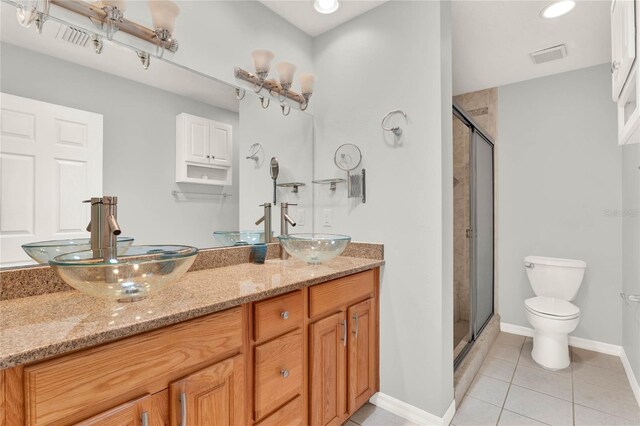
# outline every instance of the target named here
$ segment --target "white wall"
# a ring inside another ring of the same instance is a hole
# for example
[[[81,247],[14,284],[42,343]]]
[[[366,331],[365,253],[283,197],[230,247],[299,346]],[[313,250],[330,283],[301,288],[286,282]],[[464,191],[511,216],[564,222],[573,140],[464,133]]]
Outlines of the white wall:
[[[314,150],[313,129],[314,121],[310,114],[292,109],[288,116],[283,116],[280,107],[274,102],[268,109],[263,109],[257,97],[247,96],[240,102],[240,122],[242,129],[240,136],[240,191],[242,195],[240,201],[240,229],[263,229],[263,225],[256,226],[255,221],[262,216],[263,210],[259,205],[268,202],[273,203],[273,182],[270,175],[270,158],[277,157],[279,165],[278,183],[297,182],[306,183],[305,187],[299,187],[297,194],[292,192],[292,188],[277,188],[277,205],[272,207],[272,229],[275,236],[280,235],[280,203],[285,202],[299,204],[289,208],[289,214],[297,223],[296,227],[289,227],[289,233],[312,232],[313,226],[312,216],[313,212],[313,154]],[[249,148],[255,143],[260,143],[264,150],[263,160],[260,164],[246,158]]]
[[[208,1],[176,0],[181,10],[176,22],[175,36],[179,43],[179,50],[174,54],[166,52],[166,58],[185,66],[232,84],[236,83],[233,70],[236,65],[251,69],[251,51],[257,48],[271,49],[277,54],[273,62],[286,61],[295,63],[298,67],[299,72],[312,72],[312,38],[257,1],[230,0],[224,1]],[[152,28],[151,18],[146,1],[128,1],[125,16],[129,19]],[[114,38],[132,43],[147,51],[155,52],[155,46],[140,41],[123,33],[116,33]],[[52,6],[52,14],[70,19],[83,26],[90,26],[86,19]],[[131,60],[138,60],[133,56]]]
[[[199,247],[211,247],[216,245],[212,235],[213,230],[233,230],[238,228],[238,150],[239,130],[238,113],[203,104],[171,93],[55,58],[3,43],[1,51],[2,64],[0,85],[3,92],[69,107],[104,114],[103,168],[103,194],[119,196],[119,223],[125,235],[134,237],[137,244],[187,244]],[[233,195],[228,199],[217,198],[196,202],[178,202],[171,194],[172,190],[215,192],[200,185],[175,183],[175,118],[181,111],[231,124],[234,130],[234,167],[233,186],[224,188]],[[42,71],[47,69],[47,78],[42,78]]]
[[[621,147],[622,155],[622,231],[623,278],[623,293],[640,295],[640,144]],[[640,384],[640,303],[631,303],[630,306],[623,305],[622,312],[622,344],[635,374],[636,379]]]
[[[319,78],[313,100],[316,125],[315,178],[346,177],[334,164],[334,150],[348,141],[359,146],[363,154],[363,165],[367,170],[367,204],[347,200],[344,184],[332,195],[326,187],[316,187],[316,231],[349,234],[356,241],[377,241],[385,244],[386,265],[383,272],[381,292],[381,391],[435,415],[442,416],[453,400],[452,320],[452,177],[450,23],[448,2],[427,2],[395,1],[385,4],[319,37],[314,40],[315,68]],[[381,129],[380,122],[384,115],[395,108],[407,111],[409,123],[400,122],[405,134],[399,142]],[[323,209],[332,209],[332,228],[322,227]]]
[[[607,64],[500,87],[498,94],[498,135],[499,225],[500,233],[498,242],[500,287],[500,312],[503,322],[530,327],[525,317],[524,300],[534,295],[523,266],[523,259],[527,254],[580,259],[587,262],[587,270],[575,303],[581,310],[581,318],[575,336],[613,344],[621,344],[620,293],[622,286],[621,219],[610,213],[621,208],[621,162],[620,149],[617,145],[617,123],[616,108],[610,97],[610,72]]]

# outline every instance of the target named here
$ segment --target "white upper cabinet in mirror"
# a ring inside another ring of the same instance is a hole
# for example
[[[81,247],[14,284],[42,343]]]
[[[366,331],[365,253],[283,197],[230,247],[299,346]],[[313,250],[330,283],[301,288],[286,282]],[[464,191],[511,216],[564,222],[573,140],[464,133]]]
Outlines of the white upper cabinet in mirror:
[[[89,21],[86,27],[70,27],[53,19],[46,22],[39,36],[33,28],[25,29],[16,22],[15,5],[2,1],[0,58],[0,81],[3,99],[0,121],[2,218],[0,222],[1,267],[34,263],[19,246],[33,242],[87,237],[88,206],[81,202],[93,196],[111,195],[119,197],[118,220],[124,236],[135,238],[134,244],[181,244],[203,248],[221,246],[212,234],[217,231],[254,231],[262,229],[254,224],[263,211],[258,205],[272,198],[273,187],[267,163],[246,158],[251,145],[260,144],[260,158],[281,157],[282,178],[307,183],[295,194],[287,187],[277,187],[277,200],[298,203],[302,215],[312,212],[313,118],[310,114],[293,109],[288,117],[283,116],[277,102],[267,109],[261,107],[259,98],[248,89],[242,101],[237,98],[236,87],[191,69],[154,57],[148,69],[144,69],[133,51],[115,42],[106,41],[101,54],[96,54],[91,42]],[[192,145],[180,147],[179,117],[195,117],[205,123],[197,146],[198,126],[194,127]],[[177,167],[181,160],[195,167],[185,179],[178,178]],[[312,232],[312,221],[295,218],[305,232]],[[278,208],[274,208],[273,230],[277,233]],[[246,39],[241,49],[246,52],[248,63],[251,58]],[[5,104],[5,96],[12,99],[15,105]],[[233,76],[233,66],[229,66],[226,73]],[[82,31],[88,35],[82,43]],[[291,208],[290,215],[299,214]]]

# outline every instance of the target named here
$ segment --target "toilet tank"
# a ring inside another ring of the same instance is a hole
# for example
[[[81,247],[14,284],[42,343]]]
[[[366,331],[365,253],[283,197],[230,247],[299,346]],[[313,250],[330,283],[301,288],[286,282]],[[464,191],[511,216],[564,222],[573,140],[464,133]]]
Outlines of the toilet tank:
[[[524,264],[530,282],[536,296],[551,297],[569,301],[573,300],[576,296],[581,285],[586,267],[586,263],[580,260],[553,258],[537,256],[527,256],[524,260]]]

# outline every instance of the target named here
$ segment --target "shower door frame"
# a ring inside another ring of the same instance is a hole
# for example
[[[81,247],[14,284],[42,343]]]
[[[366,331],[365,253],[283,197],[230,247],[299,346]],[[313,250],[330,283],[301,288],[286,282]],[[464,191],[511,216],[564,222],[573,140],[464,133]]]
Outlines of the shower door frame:
[[[460,353],[454,360],[454,369],[458,367],[472,348],[478,337],[495,314],[495,257],[496,253],[495,236],[495,181],[496,177],[495,168],[495,142],[482,129],[460,106],[453,102],[452,109],[455,116],[469,128],[469,183],[470,187],[469,196],[470,221],[469,226],[470,231],[469,254],[469,289],[470,295],[469,318],[469,334],[470,338],[466,345]],[[477,291],[477,266],[478,240],[476,236],[477,224],[477,206],[475,200],[477,185],[476,155],[477,149],[473,139],[476,134],[480,137],[491,147],[492,154],[491,158],[492,174],[492,234],[493,238],[492,275],[492,312],[484,323],[479,326],[476,313]]]

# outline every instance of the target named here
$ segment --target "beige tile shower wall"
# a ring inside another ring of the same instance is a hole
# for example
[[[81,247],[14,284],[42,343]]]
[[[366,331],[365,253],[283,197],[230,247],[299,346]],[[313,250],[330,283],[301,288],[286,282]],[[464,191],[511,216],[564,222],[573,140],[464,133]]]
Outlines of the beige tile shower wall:
[[[460,95],[453,97],[454,101],[467,112],[476,123],[495,141],[497,138],[497,88],[492,88]]]
[[[469,241],[466,237],[466,230],[469,226],[470,217],[469,204],[470,191],[469,172],[469,133],[465,126],[454,120],[454,209],[455,213],[454,222],[454,251],[455,255],[454,264],[454,321],[463,320],[469,320],[470,295],[469,290]],[[463,109],[484,132],[496,142],[497,138],[497,112],[498,92],[497,87],[459,95],[453,98],[454,102]],[[496,276],[495,287],[496,299],[494,308],[497,313],[497,288],[498,282]],[[496,241],[497,239],[497,225],[496,227]],[[461,127],[457,131],[456,127]]]
[[[469,240],[466,236],[466,231],[469,226],[470,216],[470,210],[469,197],[470,193],[469,170],[469,139],[470,133],[468,127],[455,117],[453,123],[453,183],[454,205],[454,323],[462,320],[469,321]]]

